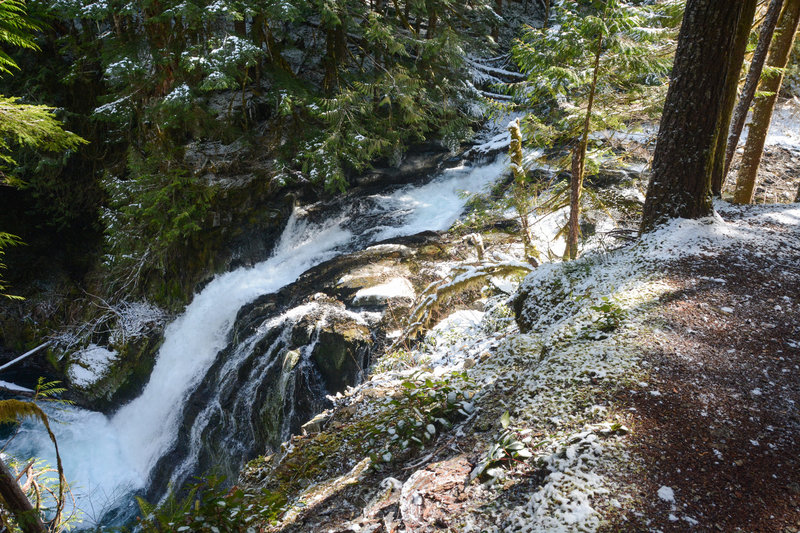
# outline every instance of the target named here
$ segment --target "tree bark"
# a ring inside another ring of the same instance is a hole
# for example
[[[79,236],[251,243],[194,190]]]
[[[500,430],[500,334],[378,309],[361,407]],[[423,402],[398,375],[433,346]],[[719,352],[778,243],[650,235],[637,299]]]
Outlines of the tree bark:
[[[550,13],[551,5],[551,1],[549,0],[544,0],[544,19],[543,24],[544,28],[547,28],[549,24]]]
[[[426,39],[430,39],[434,37],[436,33],[437,21],[438,17],[437,10],[437,6],[434,0],[426,0],[426,8],[428,16],[428,21],[426,35]]]
[[[584,122],[582,136],[578,145],[573,152],[572,165],[572,174],[570,184],[570,208],[568,226],[567,244],[565,254],[566,259],[575,260],[578,254],[578,241],[580,233],[579,221],[580,211],[580,201],[585,170],[585,161],[588,144],[588,138],[591,125],[591,117],[597,85],[599,70],[599,64],[602,54],[603,36],[602,32],[598,38],[593,67],[593,74],[587,106],[586,116]]]
[[[523,162],[522,137],[519,119],[509,124],[508,129],[510,134],[511,140],[509,147],[509,154],[511,161],[512,172],[514,177],[513,194],[513,198],[516,210],[520,219],[522,238],[526,258],[532,257],[538,255],[533,250],[531,235],[528,221],[529,211],[528,207],[529,203],[529,198],[524,183],[526,176]]]
[[[15,517],[19,526],[24,533],[45,533],[45,528],[38,514],[19,486],[14,476],[4,461],[0,458],[0,495],[8,509]]]
[[[491,33],[492,38],[496,43],[499,38],[499,23],[495,23],[492,27],[492,35]],[[495,0],[495,11],[498,17],[502,16],[502,0]]]
[[[732,114],[735,105],[740,76],[757,4],[757,0],[742,0],[743,8],[740,18],[734,42],[734,46],[730,58],[722,111],[714,156],[714,163],[712,171],[712,194],[720,197],[724,177],[725,155]]]
[[[752,202],[754,193],[757,175],[774,107],[783,79],[783,70],[788,62],[800,18],[800,0],[787,0],[779,19],[777,33],[770,48],[767,65],[771,69],[779,69],[776,73],[772,73],[762,81],[759,87],[762,94],[755,99],[752,121],[749,128],[748,136],[737,178],[734,200],[735,204],[747,204]]]
[[[735,110],[727,146],[722,182],[723,186],[730,168],[731,163],[741,135],[748,111],[754,97],[776,26],[784,0],[772,0],[762,25],[757,46],[753,56],[743,89]]]
[[[342,17],[342,22],[326,30],[326,55],[324,60],[325,70],[323,86],[327,94],[332,94],[339,87],[339,69],[345,58],[347,49],[345,21]]]
[[[668,92],[662,117],[652,167],[652,174],[644,207],[641,230],[646,232],[671,218],[699,218],[711,214],[711,176],[722,107],[722,102],[736,30],[744,5],[728,0],[687,0]]]

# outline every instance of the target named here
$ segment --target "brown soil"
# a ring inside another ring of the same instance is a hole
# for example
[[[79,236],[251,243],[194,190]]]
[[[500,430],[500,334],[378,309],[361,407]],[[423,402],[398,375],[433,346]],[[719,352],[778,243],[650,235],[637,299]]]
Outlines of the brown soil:
[[[800,268],[796,253],[772,257],[742,251],[710,259],[691,259],[667,265],[667,278],[674,288],[655,315],[653,324],[664,334],[650,340],[643,357],[652,370],[649,386],[620,396],[621,408],[630,412],[633,464],[620,480],[636,487],[636,506],[616,518],[609,531],[690,531],[795,532],[800,530],[800,320]],[[674,505],[658,497],[658,491],[662,485],[674,489]]]

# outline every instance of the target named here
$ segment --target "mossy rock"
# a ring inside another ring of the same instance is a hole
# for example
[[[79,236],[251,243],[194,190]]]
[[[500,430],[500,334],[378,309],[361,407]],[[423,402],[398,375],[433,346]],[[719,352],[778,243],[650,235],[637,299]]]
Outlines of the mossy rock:
[[[318,338],[311,355],[322,375],[330,392],[334,393],[343,391],[348,386],[358,382],[368,363],[368,354],[372,341],[369,329],[364,325],[340,315],[331,323],[319,331]]]
[[[580,296],[574,292],[579,280],[588,274],[591,264],[583,260],[569,263],[548,263],[539,267],[526,277],[513,300],[514,315],[521,332],[526,333],[531,331],[542,325],[551,324],[577,311],[579,307],[574,298]]]
[[[96,381],[85,384],[70,382],[70,399],[82,406],[107,413],[124,404],[138,396],[148,381],[155,363],[156,355],[163,339],[160,331],[153,331],[148,335],[135,338],[111,347],[116,355],[108,364],[107,368],[99,370],[100,376]],[[75,365],[82,365],[74,360],[69,367],[75,369]]]

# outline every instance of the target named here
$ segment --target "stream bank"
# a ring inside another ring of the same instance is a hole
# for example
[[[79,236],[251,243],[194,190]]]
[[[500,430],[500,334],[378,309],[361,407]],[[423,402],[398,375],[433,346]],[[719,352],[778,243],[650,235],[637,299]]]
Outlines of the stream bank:
[[[239,480],[244,502],[264,506],[255,520],[268,531],[619,531],[676,531],[699,530],[794,531],[799,525],[795,446],[800,433],[796,420],[800,358],[795,288],[800,282],[800,272],[793,258],[800,245],[800,215],[796,205],[736,208],[718,203],[719,218],[675,222],[638,243],[609,253],[592,253],[573,263],[543,265],[528,276],[514,298],[495,293],[484,302],[484,314],[455,314],[415,349],[385,354],[368,381],[337,398],[332,409],[276,453],[250,463]],[[767,276],[762,284],[748,272],[753,264]],[[757,343],[753,333],[768,331]],[[767,315],[772,326],[758,323]]]

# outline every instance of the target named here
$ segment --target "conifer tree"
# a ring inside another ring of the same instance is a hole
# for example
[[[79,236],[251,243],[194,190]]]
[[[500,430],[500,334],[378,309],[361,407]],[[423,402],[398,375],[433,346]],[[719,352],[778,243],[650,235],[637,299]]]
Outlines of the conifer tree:
[[[760,29],[758,42],[751,61],[747,76],[735,109],[731,123],[731,129],[727,144],[722,181],[719,188],[721,189],[728,174],[734,154],[738,145],[741,133],[743,129],[748,111],[755,95],[758,83],[761,77],[764,65],[783,4],[784,0],[771,0]]]
[[[15,162],[11,152],[15,147],[24,146],[46,151],[64,151],[72,149],[85,142],[78,136],[62,128],[62,124],[53,116],[54,109],[46,106],[20,103],[17,98],[0,95],[0,184],[21,184],[20,176],[16,176],[14,170]],[[31,50],[39,50],[31,35],[38,27],[27,20],[24,0],[4,0],[0,5],[0,45]],[[20,68],[6,51],[0,49],[0,76],[9,75]],[[0,259],[6,246],[21,244],[19,238],[8,233],[0,232]],[[3,292],[7,288],[0,274],[0,296],[10,297]],[[0,261],[0,270],[6,267]]]
[[[678,40],[678,45],[652,165],[652,174],[645,202],[641,230],[648,231],[671,218],[699,218],[711,214],[711,173],[722,111],[722,99],[730,64],[730,56],[743,7],[742,3],[726,0],[688,0]]]
[[[720,117],[719,133],[717,139],[712,170],[712,195],[720,196],[724,177],[725,156],[729,130],[739,84],[741,68],[743,64],[747,46],[751,31],[751,26],[756,10],[757,0],[742,0],[742,11],[734,40],[733,48],[729,57],[729,66],[722,106],[722,113]]]
[[[788,62],[800,18],[800,0],[787,0],[779,18],[776,35],[772,43],[767,61],[767,75],[759,84],[760,94],[755,99],[752,118],[737,178],[734,196],[734,203],[741,204],[751,203],[753,199],[757,175],[775,103],[783,80],[784,70]]]
[[[574,259],[578,253],[579,221],[584,177],[588,162],[594,170],[601,160],[611,156],[609,149],[598,141],[592,140],[591,133],[600,129],[625,129],[650,116],[658,107],[669,65],[670,36],[677,21],[675,5],[669,4],[647,5],[619,0],[604,2],[580,2],[556,4],[551,7],[559,32],[530,28],[513,49],[514,56],[529,80],[517,88],[530,97],[538,109],[525,121],[531,138],[536,145],[552,145],[569,148],[569,156],[560,161],[560,166],[571,169],[568,203],[570,210],[565,258]],[[552,202],[557,207],[563,204]]]

